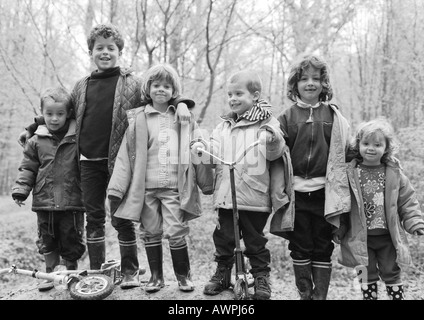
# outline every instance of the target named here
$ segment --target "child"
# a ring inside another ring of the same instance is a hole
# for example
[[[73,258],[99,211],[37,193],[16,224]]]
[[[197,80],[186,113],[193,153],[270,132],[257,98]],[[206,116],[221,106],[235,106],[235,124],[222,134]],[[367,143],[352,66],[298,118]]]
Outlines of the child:
[[[270,268],[270,253],[266,246],[267,240],[263,231],[272,210],[274,198],[283,198],[284,189],[281,185],[285,179],[273,179],[270,173],[271,167],[271,162],[282,157],[286,148],[281,130],[277,119],[272,116],[270,109],[259,103],[262,90],[261,80],[257,74],[251,71],[241,71],[230,77],[228,84],[228,101],[232,112],[222,117],[222,122],[214,129],[210,142],[200,141],[193,143],[192,150],[196,153],[199,148],[203,148],[218,157],[227,161],[235,161],[235,156],[243,153],[249,145],[259,139],[263,143],[260,148],[253,149],[245,154],[245,158],[236,165],[234,171],[240,231],[245,247],[244,254],[249,260],[251,268],[250,272],[254,278],[254,299],[262,300],[271,299],[271,290],[269,278]],[[230,287],[231,272],[234,262],[235,239],[234,237],[233,208],[228,166],[216,162],[215,177],[214,206],[218,214],[218,223],[213,234],[213,239],[215,246],[215,261],[217,265],[216,271],[204,288],[204,293],[208,295],[215,295]]]
[[[332,265],[331,259],[334,248],[332,241],[332,233],[339,224],[340,214],[350,212],[349,194],[345,166],[345,160],[349,134],[349,125],[336,106],[329,103],[333,95],[329,77],[328,65],[321,59],[313,55],[306,55],[298,62],[293,65],[288,80],[287,97],[295,103],[279,115],[278,119],[285,135],[285,139],[290,151],[293,166],[295,201],[295,209],[294,230],[285,232],[277,229],[270,229],[271,233],[281,236],[289,240],[288,246],[293,263],[295,281],[301,300],[326,300],[331,275]]]
[[[90,269],[99,269],[105,261],[105,222],[106,216],[105,205],[107,185],[114,166],[115,159],[125,131],[128,125],[126,111],[138,107],[142,104],[140,90],[140,79],[134,75],[131,69],[120,68],[118,64],[124,45],[124,41],[118,29],[113,25],[100,24],[93,28],[87,40],[90,57],[97,67],[96,71],[78,81],[74,87],[72,94],[72,100],[75,110],[77,149],[80,157],[81,179],[83,202],[86,209],[86,228],[87,246],[90,262]],[[112,217],[112,224],[118,233],[121,257],[121,271],[124,277],[120,288],[130,288],[139,285],[138,276],[139,265],[138,260],[133,258],[137,248],[135,231],[132,221]],[[191,117],[183,112],[187,110],[186,104],[179,104],[180,120],[187,120]],[[190,100],[183,101],[194,107],[194,102]],[[179,98],[174,101],[176,105],[184,99]]]
[[[80,259],[85,250],[83,238],[84,218],[84,209],[81,199],[81,192],[75,133],[76,121],[70,118],[71,110],[70,95],[64,88],[59,87],[47,89],[41,96],[41,111],[47,124],[39,126],[33,137],[29,139],[24,149],[24,156],[19,168],[19,173],[15,184],[12,189],[12,197],[20,207],[27,198],[32,189],[33,198],[32,210],[37,213],[38,235],[37,245],[40,254],[44,255],[47,273],[51,272],[60,264],[65,266],[67,270],[76,270]],[[45,291],[53,288],[53,281],[46,280],[38,285],[38,290]]]
[[[339,262],[348,267],[367,266],[358,272],[364,300],[377,300],[377,283],[379,279],[384,281],[389,298],[395,300],[403,300],[403,287],[401,277],[401,267],[405,267],[411,264],[411,258],[409,253],[406,232],[416,235],[424,235],[424,218],[414,190],[399,164],[398,160],[393,156],[397,146],[391,125],[383,118],[359,124],[352,146],[355,157],[348,166],[348,174],[352,203],[352,210],[350,214],[347,232],[343,238],[342,227],[336,241],[341,244]]]
[[[142,87],[142,94],[146,99],[148,105],[128,111],[129,125],[118,153],[114,170],[108,188],[108,195],[113,215],[123,220],[140,222],[140,228],[152,276],[144,289],[149,293],[159,291],[164,285],[162,259],[162,238],[168,239],[175,274],[180,291],[194,291],[194,285],[191,279],[189,258],[186,237],[189,232],[188,220],[199,217],[201,213],[201,204],[193,169],[201,176],[197,182],[204,193],[212,193],[212,169],[204,166],[192,167],[188,158],[184,160],[185,155],[189,154],[189,135],[193,134],[196,124],[182,125],[174,122],[176,108],[170,103],[181,91],[180,79],[174,68],[166,64],[158,64],[147,71]]]

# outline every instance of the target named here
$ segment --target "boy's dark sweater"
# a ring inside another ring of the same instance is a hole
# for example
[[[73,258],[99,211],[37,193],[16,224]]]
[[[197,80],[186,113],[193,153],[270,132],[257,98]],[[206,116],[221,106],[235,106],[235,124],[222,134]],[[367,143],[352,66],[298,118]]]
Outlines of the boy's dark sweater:
[[[86,106],[82,122],[79,141],[80,153],[88,159],[107,158],[109,151],[109,144],[111,132],[113,111],[114,99],[116,86],[120,73],[120,68],[117,67],[101,73],[95,71],[91,73],[88,83],[86,98]]]

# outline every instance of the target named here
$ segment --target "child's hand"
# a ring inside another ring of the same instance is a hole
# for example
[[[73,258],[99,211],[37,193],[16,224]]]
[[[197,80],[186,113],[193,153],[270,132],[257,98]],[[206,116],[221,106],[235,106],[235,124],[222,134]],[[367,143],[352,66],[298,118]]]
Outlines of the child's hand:
[[[31,137],[30,133],[26,130],[22,131],[24,132],[21,132],[18,138],[18,143],[23,147],[24,147],[26,143]]]
[[[260,144],[265,144],[273,142],[274,136],[272,133],[266,130],[262,130],[259,134],[259,139]]]
[[[194,155],[202,156],[202,151],[200,151],[205,149],[205,148],[204,144],[200,142],[196,142],[191,146],[191,150]]]
[[[24,201],[18,199],[14,199],[15,203],[21,207],[23,205],[25,205]]]
[[[174,123],[176,123],[178,121],[180,123],[186,123],[191,121],[191,114],[186,104],[184,103],[179,103],[177,106],[177,108],[175,116],[176,116],[175,119]]]
[[[424,229],[417,229],[414,233],[414,235],[424,235]]]

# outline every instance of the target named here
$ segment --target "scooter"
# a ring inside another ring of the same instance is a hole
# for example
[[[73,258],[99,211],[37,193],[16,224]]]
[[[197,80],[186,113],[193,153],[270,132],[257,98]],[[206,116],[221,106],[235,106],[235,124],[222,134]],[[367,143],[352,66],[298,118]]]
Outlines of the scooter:
[[[219,161],[220,164],[225,165],[229,167],[230,179],[233,209],[233,218],[235,242],[235,248],[234,252],[235,256],[235,280],[233,286],[233,291],[235,296],[235,300],[249,300],[250,298],[248,288],[253,285],[252,276],[246,269],[244,257],[241,247],[240,242],[239,215],[237,205],[237,201],[235,183],[234,175],[235,165],[239,163],[244,158],[248,152],[260,143],[260,141],[256,141],[246,148],[246,149],[236,160],[231,162],[223,160],[202,148],[197,149],[199,154],[204,153]]]
[[[17,268],[16,265],[12,265],[10,268],[0,269],[0,275],[8,273],[30,276],[34,278],[53,281],[54,287],[58,290],[65,290],[69,289],[70,296],[74,299],[81,300],[102,300],[112,293],[115,285],[119,284],[122,280],[122,276],[120,270],[120,260],[109,260],[101,265],[101,270],[59,270],[49,273],[41,272],[36,269],[31,271]],[[145,269],[140,269],[140,274],[145,273]]]

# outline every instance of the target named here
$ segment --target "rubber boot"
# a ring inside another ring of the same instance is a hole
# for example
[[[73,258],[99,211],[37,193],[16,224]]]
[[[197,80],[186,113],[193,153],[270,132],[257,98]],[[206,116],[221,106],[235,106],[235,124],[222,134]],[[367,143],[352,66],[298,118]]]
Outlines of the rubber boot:
[[[378,296],[378,287],[377,282],[373,282],[375,283],[363,284],[361,284],[361,289],[363,297],[363,300],[377,300]]]
[[[162,243],[160,242],[148,243],[145,244],[145,248],[151,273],[151,277],[145,287],[145,291],[151,293],[159,291],[160,289],[164,287],[163,268],[163,252]]]
[[[121,262],[121,272],[123,279],[120,285],[121,289],[127,289],[141,286],[140,285],[139,278],[139,264],[137,254],[138,254],[137,250],[137,246],[136,239],[132,241],[123,242],[125,241],[119,241],[120,248]]]
[[[90,269],[93,270],[100,270],[102,265],[105,261],[105,239],[104,237],[100,237],[98,238],[87,238],[87,247],[90,263]]]
[[[179,290],[186,292],[193,291],[194,289],[194,285],[191,279],[190,265],[189,260],[188,250],[186,245],[181,248],[170,248],[171,256],[173,264],[174,271],[178,284]]]
[[[54,271],[55,267],[60,264],[60,256],[57,250],[44,254],[46,269],[46,273],[50,273]],[[43,280],[38,286],[38,290],[41,292],[51,290],[54,286],[54,284],[52,280]]]
[[[203,293],[207,295],[216,295],[229,288],[231,283],[231,278],[232,264],[230,265],[222,264],[218,262],[218,265],[214,275],[211,278],[207,284],[205,285]]]
[[[312,277],[314,285],[312,296],[312,300],[326,300],[330,282],[332,269],[331,266],[331,262],[318,262],[312,261]]]
[[[295,279],[295,283],[301,300],[312,300],[312,291],[313,287],[312,278],[312,269],[310,260],[293,260],[293,267]]]
[[[78,261],[76,261],[64,260],[64,264],[66,268],[66,270],[78,270]]]
[[[404,300],[404,294],[403,285],[401,284],[386,284],[386,290],[390,300]]]

